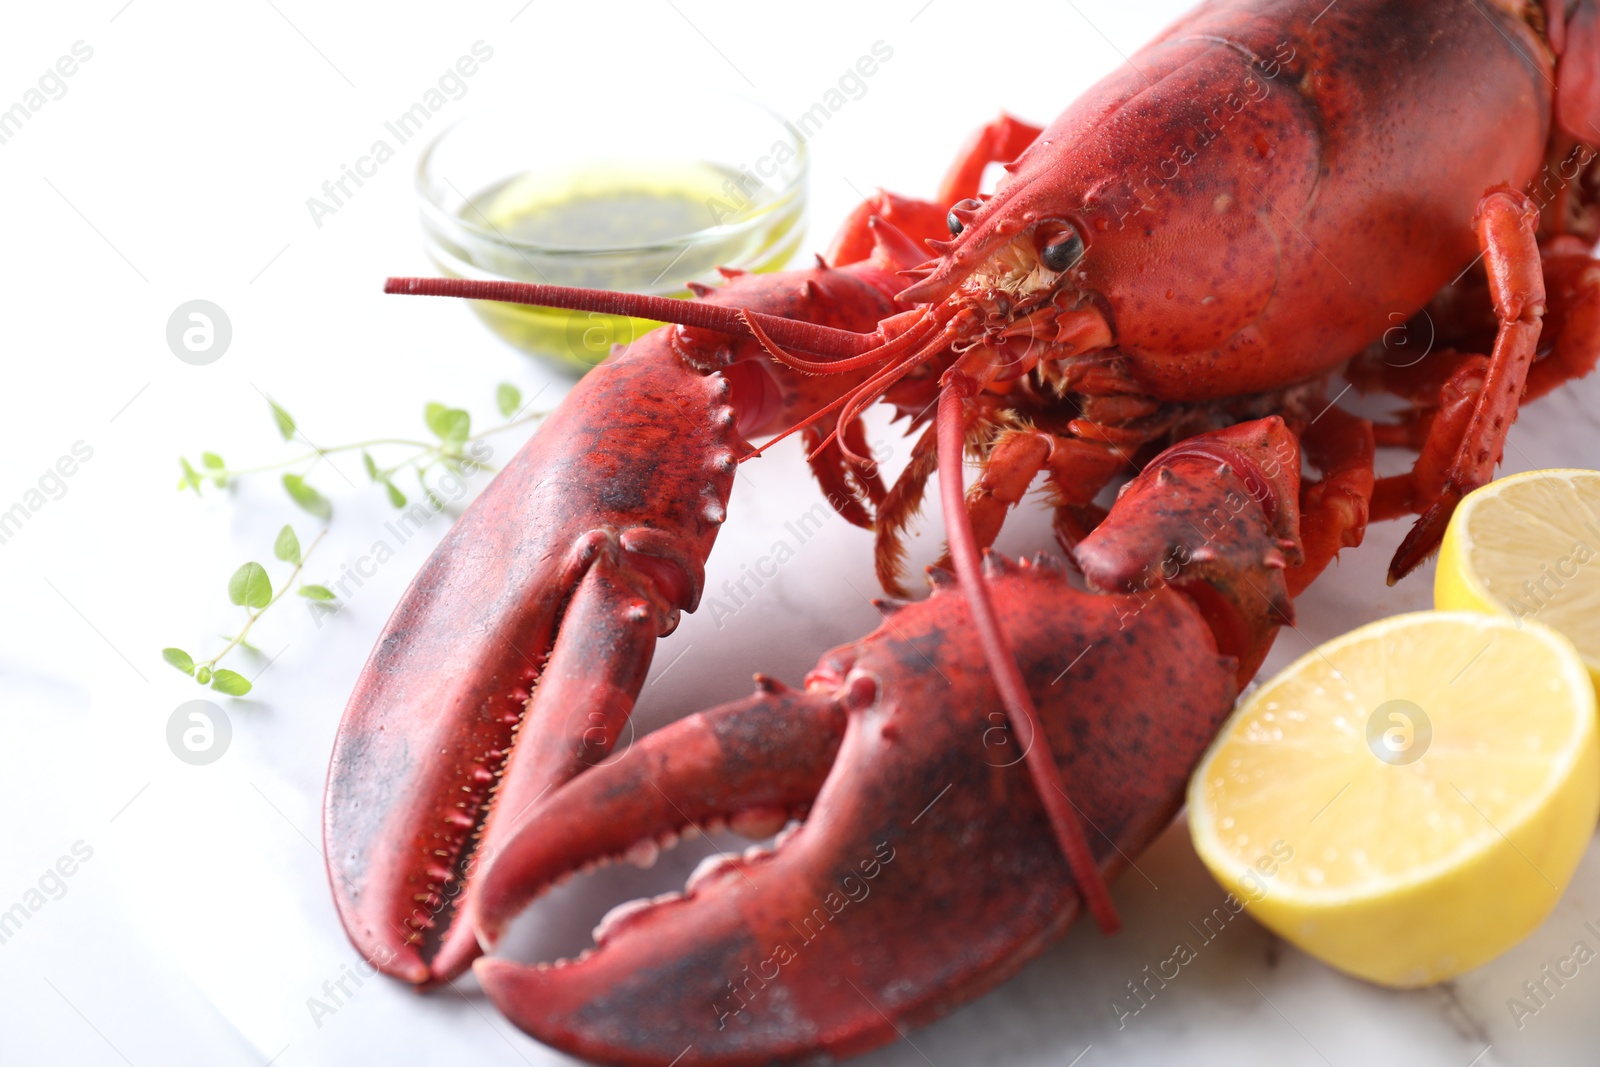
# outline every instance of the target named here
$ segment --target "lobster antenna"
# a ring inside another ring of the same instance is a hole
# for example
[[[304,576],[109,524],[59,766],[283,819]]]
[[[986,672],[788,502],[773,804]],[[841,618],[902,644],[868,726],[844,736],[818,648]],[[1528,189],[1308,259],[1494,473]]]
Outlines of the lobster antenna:
[[[922,310],[913,324],[902,333],[890,340],[857,355],[825,362],[810,361],[785,351],[762,327],[760,322],[745,318],[751,334],[774,359],[787,366],[805,373],[816,374],[844,373],[888,360],[923,341],[939,324],[937,318]]]
[[[901,378],[939,352],[948,341],[949,329],[941,330],[929,341],[930,332],[915,329],[890,344],[897,344],[904,336],[925,342],[921,348],[900,362],[883,368],[852,390],[843,394],[802,421],[781,432],[754,450],[751,456],[759,456],[774,445],[835,410],[845,409],[836,422],[836,426],[808,456],[812,461],[837,438],[844,456],[859,466],[867,465],[867,460],[852,453],[844,442],[843,430],[866,406],[879,398]]]
[[[1095,863],[1075,807],[1071,802],[1018,665],[998,621],[982,568],[965,498],[963,471],[965,436],[964,402],[972,393],[971,379],[952,371],[941,386],[937,416],[937,446],[940,489],[950,553],[983,651],[1013,730],[1025,748],[1024,758],[1056,839],[1083,900],[1104,933],[1113,933],[1121,926],[1106,885]]]
[[[628,316],[706,329],[741,337],[758,337],[751,325],[758,325],[768,338],[780,345],[835,359],[861,355],[883,343],[878,333],[857,333],[737,308],[675,298],[623,292],[514,282],[447,278],[418,278],[390,277],[383,288],[386,294],[438,296],[505,302],[559,309]]]

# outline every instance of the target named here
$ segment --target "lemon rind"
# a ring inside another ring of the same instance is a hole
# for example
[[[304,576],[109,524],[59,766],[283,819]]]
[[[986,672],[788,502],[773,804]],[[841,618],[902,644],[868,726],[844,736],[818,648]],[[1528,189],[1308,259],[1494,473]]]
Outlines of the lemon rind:
[[[1458,507],[1446,536],[1453,533],[1458,543],[1456,555],[1460,558],[1456,576],[1477,603],[1497,615],[1515,620],[1515,616],[1500,596],[1488,589],[1471,563],[1471,555],[1474,544],[1471,534],[1471,516],[1486,500],[1491,499],[1504,488],[1524,482],[1560,477],[1570,483],[1581,480],[1600,480],[1600,471],[1583,468],[1546,468],[1508,475],[1495,480],[1467,495]],[[1574,647],[1592,678],[1600,679],[1600,661],[1586,656]]]
[[[1373,901],[1438,882],[1513,839],[1543,810],[1576,770],[1585,748],[1584,735],[1597,732],[1595,692],[1586,664],[1574,645],[1558,631],[1530,619],[1520,623],[1506,616],[1467,611],[1418,611],[1376,620],[1329,641],[1302,655],[1274,677],[1273,681],[1296,673],[1306,663],[1373,635],[1426,621],[1448,620],[1477,628],[1529,632],[1554,650],[1568,689],[1575,694],[1581,710],[1557,760],[1553,760],[1543,788],[1494,827],[1498,833],[1452,851],[1443,857],[1418,866],[1404,874],[1356,885],[1322,889],[1274,884],[1269,893],[1275,900],[1322,908]],[[1258,688],[1234,709],[1193,773],[1187,795],[1192,841],[1208,868],[1229,883],[1239,883],[1254,866],[1243,862],[1222,846],[1209,809],[1198,801],[1207,769],[1240,718],[1270,689],[1272,682]]]

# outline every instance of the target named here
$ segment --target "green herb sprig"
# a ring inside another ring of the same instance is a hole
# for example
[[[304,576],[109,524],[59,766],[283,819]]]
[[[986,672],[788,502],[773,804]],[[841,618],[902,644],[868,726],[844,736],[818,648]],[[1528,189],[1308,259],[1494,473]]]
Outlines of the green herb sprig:
[[[504,422],[473,435],[470,412],[431,401],[424,406],[424,424],[435,440],[395,437],[377,438],[324,448],[306,438],[294,419],[276,400],[268,400],[274,423],[285,441],[301,440],[312,450],[285,460],[250,467],[230,468],[219,454],[210,451],[200,452],[198,465],[180,456],[181,477],[176,488],[201,494],[205,485],[224,490],[246,476],[283,470],[280,480],[287,494],[301,509],[326,522],[334,511],[330,499],[307,480],[311,468],[325,456],[359,450],[368,479],[382,487],[390,504],[398,510],[407,506],[407,496],[395,483],[396,476],[409,469],[414,472],[422,494],[439,510],[445,505],[428,481],[428,473],[440,467],[463,476],[470,472],[498,470],[478,457],[472,446],[488,437],[544,418],[543,412],[520,415],[523,405],[520,389],[506,382],[496,388],[496,404]],[[373,455],[374,450],[407,449],[397,462],[382,465]]]
[[[219,662],[237,647],[255,650],[246,637],[258,620],[294,586],[308,559],[327,532],[323,529],[303,552],[298,538],[291,525],[284,525],[275,539],[274,554],[277,559],[294,566],[276,593],[265,568],[259,563],[252,561],[241,565],[229,579],[228,594],[232,603],[245,609],[246,619],[243,625],[221,650],[207,660],[197,662],[191,654],[181,648],[169,647],[162,650],[163,660],[194,679],[197,683],[230,696],[243,696],[251,691],[253,684],[241,674],[218,666]],[[298,595],[314,601],[324,602],[338,599],[326,587],[316,584],[300,584],[297,589]]]

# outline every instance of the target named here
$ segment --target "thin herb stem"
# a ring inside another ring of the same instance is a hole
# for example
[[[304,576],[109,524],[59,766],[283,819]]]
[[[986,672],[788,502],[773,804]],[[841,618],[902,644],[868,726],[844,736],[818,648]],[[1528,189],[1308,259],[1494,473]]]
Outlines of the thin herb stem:
[[[389,474],[429,454],[441,452],[441,445],[408,438],[378,438],[319,449],[314,447],[312,451],[281,461],[242,469],[204,469],[199,472],[203,478],[231,478],[289,468],[330,455],[384,446],[407,446],[421,449],[419,453],[388,470]],[[471,443],[544,418],[544,412],[537,412],[463,438],[463,443]],[[479,465],[486,470],[496,469],[485,465]],[[463,461],[476,464],[475,459]]]
[[[300,562],[295,566],[284,583],[263,608],[253,612],[247,612],[248,618],[246,623],[222,650],[209,660],[195,666],[215,669],[217,663],[235,648],[242,644],[255,622],[295,586],[296,581],[311,555],[328,532],[325,527],[301,554]]]

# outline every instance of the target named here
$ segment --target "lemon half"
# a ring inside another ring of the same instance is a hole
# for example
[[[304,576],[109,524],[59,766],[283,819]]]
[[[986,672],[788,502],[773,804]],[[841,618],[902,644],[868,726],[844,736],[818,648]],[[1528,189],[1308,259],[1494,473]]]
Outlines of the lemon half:
[[[1600,761],[1594,689],[1574,645],[1551,628],[1490,614],[1425,612],[1388,618],[1355,630],[1310,652],[1244,700],[1208,751],[1189,785],[1189,820],[1195,847],[1208,868],[1265,926],[1336,968],[1377,983],[1407,988],[1441,981],[1490,960],[1524,938],[1556,904],[1591,838],[1600,809]]]
[[[1555,468],[1513,475],[1488,484],[1468,495],[1456,509],[1443,540],[1435,584],[1435,603],[1438,608],[1481,611],[1540,621],[1566,634],[1583,656],[1596,685],[1600,687],[1600,471]]]

